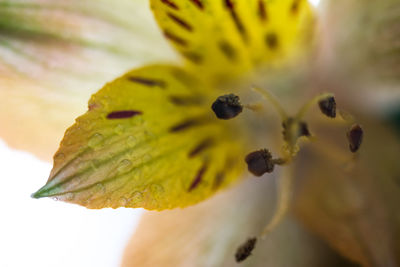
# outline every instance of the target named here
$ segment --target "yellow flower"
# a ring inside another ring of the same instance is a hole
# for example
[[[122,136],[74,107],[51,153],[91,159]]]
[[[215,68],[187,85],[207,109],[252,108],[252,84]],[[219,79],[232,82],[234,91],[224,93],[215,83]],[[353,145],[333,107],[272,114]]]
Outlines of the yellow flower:
[[[245,166],[243,159],[246,153],[246,143],[251,143],[246,130],[255,114],[247,113],[236,120],[222,122],[212,112],[211,105],[218,96],[233,92],[246,101],[246,97],[259,97],[256,93],[250,94],[250,84],[261,80],[271,72],[277,72],[304,57],[310,44],[313,19],[311,9],[306,1],[285,1],[266,3],[258,1],[187,2],[151,1],[153,10],[165,36],[186,59],[184,66],[162,65],[152,65],[133,70],[107,85],[90,99],[88,112],[77,119],[75,124],[67,131],[59,149],[54,158],[54,166],[47,184],[36,193],[34,197],[52,196],[62,200],[80,204],[90,208],[119,207],[141,207],[160,210],[191,205],[206,198],[237,180]],[[287,126],[288,144],[294,150],[297,137],[291,133],[300,117]],[[210,40],[209,35],[217,36]]]
[[[333,74],[326,72],[325,64],[336,67],[338,59],[314,59],[315,55],[324,58],[325,53],[315,53],[327,49],[327,31],[321,31],[314,42],[315,18],[312,9],[305,0],[260,1],[226,0],[222,1],[180,0],[151,0],[151,6],[164,35],[184,58],[182,65],[156,64],[133,70],[105,86],[91,98],[87,112],[78,118],[73,126],[68,129],[54,158],[54,166],[47,184],[32,196],[37,197],[52,197],[91,208],[118,207],[141,207],[159,210],[191,205],[203,200],[238,180],[246,167],[258,176],[266,172],[279,171],[279,165],[290,172],[280,178],[282,185],[277,212],[262,234],[268,233],[282,218],[289,205],[293,174],[298,177],[294,207],[298,217],[343,254],[365,266],[395,264],[399,249],[390,235],[399,236],[399,216],[393,204],[398,200],[395,175],[400,173],[393,159],[399,154],[398,140],[370,118],[370,114],[358,114],[357,118],[367,130],[367,137],[358,154],[363,130],[356,124],[349,130],[349,122],[355,121],[343,108],[357,113],[360,91],[347,91],[350,84],[338,80],[356,72],[349,68],[343,76],[339,71]],[[206,239],[214,234],[219,242],[225,236],[217,232],[232,226],[227,232],[227,242],[218,243],[216,247],[222,251],[208,262],[205,255],[213,255],[204,245],[205,239],[199,241],[205,250],[191,254],[194,260],[205,257],[199,265],[222,265],[234,260],[230,241],[235,240],[235,249],[246,238],[259,233],[266,192],[271,192],[271,186],[254,179],[246,190],[244,184],[235,188],[236,192],[214,206],[220,209],[221,218],[216,214],[212,203],[198,207],[201,217],[186,217],[187,225],[200,227],[203,216],[210,225]],[[161,257],[149,256],[142,261],[134,254],[137,265],[159,265],[180,256],[163,244]],[[307,112],[320,109],[327,117],[336,117],[336,103],[332,94],[319,95],[323,91],[335,91],[338,102],[337,119],[326,118],[319,112]],[[250,241],[240,251],[237,261],[247,257],[254,245]],[[244,237],[239,231],[248,221],[258,220],[246,232]],[[377,145],[382,138],[391,145],[389,151]],[[253,265],[264,264],[259,249]],[[375,189],[374,182],[376,174],[383,174],[382,181]],[[171,220],[163,231],[175,226],[178,233],[182,229]],[[175,218],[194,210],[189,209],[172,213]],[[311,265],[320,265],[325,262],[317,256]],[[186,234],[193,234],[197,229],[182,228]],[[360,86],[363,75],[356,76],[355,83]],[[379,249],[372,246],[376,241],[383,241]],[[179,258],[176,265],[189,264]],[[275,108],[279,117],[275,117],[270,105]],[[279,102],[267,89],[279,96]],[[259,103],[262,97],[268,101],[264,104]],[[257,204],[248,210],[247,204]],[[302,140],[314,142],[303,145]],[[381,229],[391,229],[371,231],[377,226]],[[379,211],[386,204],[384,212]],[[386,193],[390,198],[381,197]],[[353,230],[357,237],[351,236]]]

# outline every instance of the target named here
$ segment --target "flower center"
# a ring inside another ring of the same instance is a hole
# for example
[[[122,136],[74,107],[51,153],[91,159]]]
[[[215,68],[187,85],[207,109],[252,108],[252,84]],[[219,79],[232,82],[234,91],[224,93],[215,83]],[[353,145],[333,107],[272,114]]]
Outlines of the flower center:
[[[311,99],[302,106],[294,116],[289,116],[285,109],[280,103],[269,91],[259,88],[252,88],[274,107],[280,117],[282,125],[282,136],[284,143],[281,156],[274,158],[270,151],[264,148],[249,153],[245,158],[249,172],[256,176],[260,177],[267,173],[272,173],[276,165],[288,165],[289,174],[281,178],[281,184],[278,190],[279,196],[277,207],[275,212],[271,220],[263,230],[259,237],[263,238],[278,225],[286,213],[290,204],[291,186],[293,178],[291,163],[300,150],[299,144],[299,139],[303,138],[307,140],[314,138],[309,129],[308,124],[305,120],[306,113],[314,106],[318,106],[321,113],[331,119],[335,119],[338,113],[348,123],[352,125],[347,132],[347,137],[349,144],[349,148],[352,153],[356,153],[359,149],[361,145],[363,137],[363,130],[361,126],[354,123],[353,117],[346,112],[337,110],[336,101],[332,93],[325,93],[317,96]],[[254,110],[254,105],[242,105],[238,96],[233,94],[229,94],[218,97],[211,107],[217,118],[225,120],[233,119],[241,114],[244,108]],[[236,256],[237,262],[242,261],[250,255],[256,243],[256,238],[250,238],[246,243],[239,247]]]

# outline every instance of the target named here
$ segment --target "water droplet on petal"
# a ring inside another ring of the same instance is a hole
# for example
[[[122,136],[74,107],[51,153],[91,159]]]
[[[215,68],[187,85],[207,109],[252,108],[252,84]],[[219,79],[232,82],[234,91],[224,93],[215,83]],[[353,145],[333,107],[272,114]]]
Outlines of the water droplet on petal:
[[[74,142],[72,138],[67,138],[69,137],[66,133],[65,138],[65,145],[68,146],[72,145]]]
[[[143,162],[146,163],[150,161],[151,161],[152,157],[150,154],[145,154],[142,159]]]
[[[122,197],[119,199],[119,205],[122,206],[126,206],[127,202],[128,202],[126,198]]]
[[[123,125],[122,124],[118,124],[114,129],[114,132],[119,135],[123,134],[123,133],[125,129]]]
[[[130,203],[132,206],[137,204],[143,200],[143,194],[141,192],[137,191],[135,192],[134,192],[129,200],[130,200]]]
[[[122,160],[119,164],[118,168],[118,172],[123,173],[128,172],[132,167],[132,163],[129,159],[126,159]]]
[[[136,145],[137,141],[135,137],[133,136],[128,136],[127,141],[128,146],[132,147]]]
[[[55,155],[54,158],[55,161],[61,161],[65,159],[65,154],[63,153],[59,153]]]
[[[88,145],[89,147],[94,148],[100,145],[103,139],[103,136],[99,133],[94,134],[90,139],[89,138]]]
[[[65,199],[68,201],[72,201],[73,200],[75,196],[74,193],[68,193],[65,195]]]
[[[150,190],[152,194],[159,195],[163,193],[164,192],[164,188],[161,185],[157,184],[154,184],[150,185]]]
[[[111,198],[107,198],[105,202],[105,207],[111,207]]]
[[[106,187],[101,183],[97,183],[95,187],[95,191],[98,192],[102,194],[106,193]]]

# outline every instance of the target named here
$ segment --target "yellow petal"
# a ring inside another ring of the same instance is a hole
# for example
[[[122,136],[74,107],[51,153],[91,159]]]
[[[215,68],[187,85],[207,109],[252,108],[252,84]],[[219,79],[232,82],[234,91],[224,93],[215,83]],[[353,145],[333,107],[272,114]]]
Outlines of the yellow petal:
[[[90,208],[117,207],[141,207],[158,210],[191,205],[204,199],[236,180],[244,166],[240,138],[235,138],[237,131],[234,122],[219,121],[211,111],[213,92],[178,67],[155,65],[135,70],[108,84],[91,98],[89,105],[89,111],[77,119],[75,124],[68,129],[58,151],[54,157],[54,166],[47,184],[33,196],[38,197],[53,196],[63,200],[80,204]]]
[[[198,73],[211,76],[219,81],[236,75],[243,74],[267,62],[270,66],[278,66],[285,62],[293,60],[294,56],[304,52],[304,44],[310,45],[310,31],[312,24],[312,13],[308,2],[304,0],[286,0],[276,1],[254,0],[222,0],[218,1],[206,0],[150,0],[156,18],[163,31],[164,35]]]

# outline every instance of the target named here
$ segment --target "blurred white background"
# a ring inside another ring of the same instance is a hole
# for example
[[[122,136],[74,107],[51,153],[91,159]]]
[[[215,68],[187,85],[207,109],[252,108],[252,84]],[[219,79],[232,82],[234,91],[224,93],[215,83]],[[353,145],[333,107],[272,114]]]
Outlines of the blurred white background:
[[[317,6],[319,4],[320,0],[309,0],[309,2],[315,6]]]
[[[51,168],[51,164],[39,160],[27,152],[12,150],[0,139],[0,160],[1,164],[0,193],[1,210],[0,229],[0,267],[22,267],[31,266],[52,267],[56,266],[81,267],[95,266],[100,267],[106,267],[119,266],[123,251],[137,224],[141,214],[142,209],[117,209],[91,210],[78,206],[55,201],[51,199],[33,199],[29,196],[45,183]]]

